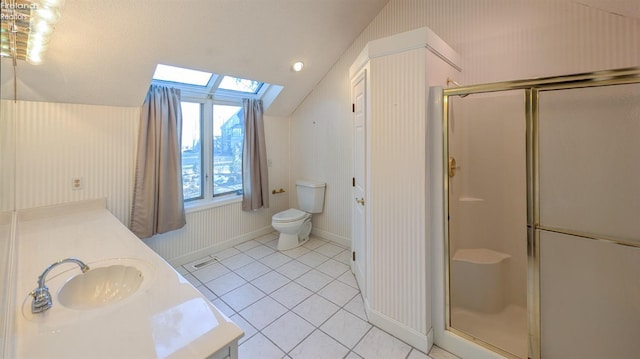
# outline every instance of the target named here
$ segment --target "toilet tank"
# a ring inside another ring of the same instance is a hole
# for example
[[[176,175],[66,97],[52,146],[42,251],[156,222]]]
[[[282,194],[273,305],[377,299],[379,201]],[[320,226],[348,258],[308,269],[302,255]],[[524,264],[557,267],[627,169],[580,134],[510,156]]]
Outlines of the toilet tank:
[[[308,213],[321,213],[323,210],[325,188],[326,183],[308,180],[296,180],[296,186],[298,199],[299,209]]]

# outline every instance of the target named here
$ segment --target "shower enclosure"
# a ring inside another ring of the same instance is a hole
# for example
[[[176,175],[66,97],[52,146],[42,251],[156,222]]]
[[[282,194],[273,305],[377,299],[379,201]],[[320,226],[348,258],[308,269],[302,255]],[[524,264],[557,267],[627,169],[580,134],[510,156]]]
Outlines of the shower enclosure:
[[[636,358],[640,347],[640,262],[640,67],[584,74],[451,88],[443,90],[445,217],[446,330],[508,358],[544,358],[597,357]]]

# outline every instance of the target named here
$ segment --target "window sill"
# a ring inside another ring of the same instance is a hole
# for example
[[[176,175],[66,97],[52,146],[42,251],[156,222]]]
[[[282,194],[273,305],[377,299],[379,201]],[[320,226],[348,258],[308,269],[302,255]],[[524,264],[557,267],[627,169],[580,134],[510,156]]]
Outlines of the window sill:
[[[186,214],[202,211],[213,208],[225,206],[236,203],[242,202],[242,195],[228,195],[226,196],[218,197],[213,199],[205,200],[199,200],[187,202],[184,205]]]

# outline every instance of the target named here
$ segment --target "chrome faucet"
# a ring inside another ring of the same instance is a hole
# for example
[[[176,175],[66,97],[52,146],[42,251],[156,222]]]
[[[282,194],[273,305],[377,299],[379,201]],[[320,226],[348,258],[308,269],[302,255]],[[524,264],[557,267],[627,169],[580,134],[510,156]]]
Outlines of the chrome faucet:
[[[38,279],[38,288],[34,289],[30,294],[34,299],[32,303],[32,314],[43,312],[51,308],[53,306],[51,295],[48,288],[45,284],[45,280],[48,273],[55,267],[64,263],[75,263],[79,265],[82,273],[86,273],[90,268],[82,261],[76,258],[66,258],[56,262],[47,267]]]

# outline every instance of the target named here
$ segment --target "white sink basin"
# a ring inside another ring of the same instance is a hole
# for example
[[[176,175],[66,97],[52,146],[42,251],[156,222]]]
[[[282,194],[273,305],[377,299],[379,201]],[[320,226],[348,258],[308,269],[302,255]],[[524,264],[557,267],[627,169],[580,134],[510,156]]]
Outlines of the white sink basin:
[[[120,264],[94,268],[83,274],[78,274],[71,279],[62,287],[58,293],[58,302],[63,306],[74,309],[93,309],[103,307],[122,300],[134,294],[140,287],[144,279],[142,272],[133,266],[123,265],[118,265]]]

